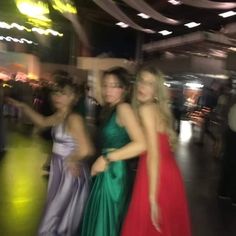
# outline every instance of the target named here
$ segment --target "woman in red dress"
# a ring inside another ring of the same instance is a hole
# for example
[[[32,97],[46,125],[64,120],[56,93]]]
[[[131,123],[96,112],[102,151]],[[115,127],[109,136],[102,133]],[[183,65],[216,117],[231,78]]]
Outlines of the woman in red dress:
[[[173,152],[176,142],[176,137],[172,127],[173,124],[171,112],[169,106],[168,92],[164,82],[163,76],[155,68],[147,67],[142,69],[138,74],[136,87],[134,95],[134,109],[135,107],[146,137],[147,147],[147,151],[140,156],[138,168],[130,205],[123,226],[121,236],[156,236],[160,235],[165,236],[190,236],[191,234],[187,202],[182,178],[175,161]]]

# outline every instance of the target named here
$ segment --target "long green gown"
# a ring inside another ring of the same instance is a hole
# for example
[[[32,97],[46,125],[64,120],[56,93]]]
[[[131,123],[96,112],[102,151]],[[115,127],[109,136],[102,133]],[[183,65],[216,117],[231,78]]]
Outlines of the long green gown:
[[[124,161],[111,162],[106,171],[95,177],[90,195],[85,209],[81,236],[119,236],[121,226],[125,212],[130,188],[127,169],[127,163]],[[102,150],[105,154],[111,149],[117,149],[126,145],[130,140],[125,129],[117,124],[116,119],[116,112],[114,112],[109,120],[106,122],[101,131]]]

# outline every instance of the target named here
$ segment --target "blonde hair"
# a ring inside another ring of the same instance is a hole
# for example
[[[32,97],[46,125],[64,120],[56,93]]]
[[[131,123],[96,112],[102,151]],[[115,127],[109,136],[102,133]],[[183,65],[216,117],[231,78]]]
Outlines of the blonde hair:
[[[170,107],[170,98],[169,93],[166,86],[165,87],[165,82],[164,75],[157,68],[150,66],[145,66],[140,69],[137,74],[137,80],[136,82],[140,80],[140,74],[143,72],[148,72],[153,75],[154,75],[155,79],[155,92],[154,96],[155,102],[159,111],[160,111],[161,118],[165,126],[167,135],[168,135],[169,139],[170,146],[171,146],[173,150],[175,150],[177,145],[177,137],[175,132],[173,128],[173,116]],[[132,102],[133,106],[137,113],[139,103],[137,100],[137,86],[135,86]]]

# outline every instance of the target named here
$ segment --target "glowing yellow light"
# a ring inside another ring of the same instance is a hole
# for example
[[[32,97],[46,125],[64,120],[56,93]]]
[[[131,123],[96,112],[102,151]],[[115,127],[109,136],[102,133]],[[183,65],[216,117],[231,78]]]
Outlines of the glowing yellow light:
[[[47,7],[45,7],[45,5],[39,3],[39,5],[33,5],[30,3],[23,2],[18,4],[18,8],[22,14],[23,14],[31,16],[40,16],[46,14],[50,13],[49,12]]]
[[[12,88],[12,86],[5,83],[4,82],[3,87],[7,87]]]
[[[51,25],[51,20],[50,22],[41,20],[41,19],[32,18],[28,17],[28,23],[35,26],[40,27],[50,27]]]
[[[22,14],[32,17],[41,19],[44,18],[47,20],[47,18],[43,15],[48,14],[49,14],[49,10],[48,5],[40,1],[36,2],[34,2],[30,0],[16,0],[17,7]]]
[[[74,4],[68,0],[67,1],[63,0],[52,0],[52,5],[54,9],[60,11],[62,13],[69,13],[76,14],[77,12],[76,8],[72,5]]]
[[[28,73],[27,77],[32,80],[38,80],[38,76],[34,74],[30,73]]]
[[[49,13],[49,10],[48,5],[43,2],[39,1],[25,0],[15,0],[16,2],[17,7],[21,13],[27,16],[32,18],[37,19],[44,22],[51,22],[51,21],[46,15],[50,14]]]

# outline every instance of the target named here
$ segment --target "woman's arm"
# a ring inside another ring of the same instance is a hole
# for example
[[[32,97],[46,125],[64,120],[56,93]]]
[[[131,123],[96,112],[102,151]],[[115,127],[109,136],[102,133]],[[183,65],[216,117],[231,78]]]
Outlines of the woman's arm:
[[[157,112],[155,104],[144,105],[140,107],[139,112],[144,131],[147,144],[147,162],[148,184],[148,191],[150,207],[150,216],[153,224],[156,230],[160,231],[160,214],[157,201],[159,181],[159,172],[160,174],[159,168],[160,164],[159,143],[157,137]]]
[[[159,143],[157,137],[156,116],[156,109],[155,105],[151,104],[147,104],[149,105],[144,105],[140,107],[139,112],[145,135],[147,144],[147,167],[149,182],[149,201],[152,202],[156,202],[156,198],[158,189],[157,189],[159,178],[159,163],[160,159],[159,152]]]
[[[118,121],[126,130],[129,136],[131,141],[128,144],[121,148],[115,150],[107,154],[107,157],[101,156],[96,160],[92,167],[91,171],[91,175],[95,175],[101,172],[105,171],[110,161],[111,162],[129,159],[137,156],[144,151],[145,151],[146,147],[144,136],[141,129],[140,125],[130,105],[128,104],[121,104],[117,107]]]
[[[77,160],[79,159],[80,160],[87,157],[93,155],[94,151],[94,148],[91,142],[82,117],[77,114],[72,114],[68,117],[67,126],[68,132],[70,133],[75,140],[77,144],[77,147],[74,152],[71,156],[71,158]]]
[[[8,103],[9,103],[15,106],[20,109],[30,118],[33,123],[41,128],[51,127],[52,126],[58,123],[63,120],[63,119],[62,115],[58,113],[54,113],[53,115],[49,116],[46,117],[33,110],[31,107],[24,103],[11,98],[7,98]]]
[[[108,154],[109,161],[116,161],[129,159],[137,156],[141,153],[146,149],[145,141],[143,133],[139,123],[130,105],[126,103],[122,103],[124,104],[120,104],[117,108],[117,115],[118,121],[126,130],[129,136],[131,141],[126,145],[125,146],[114,151]]]

